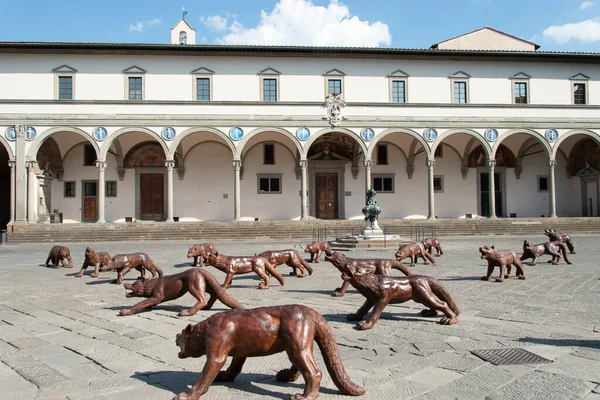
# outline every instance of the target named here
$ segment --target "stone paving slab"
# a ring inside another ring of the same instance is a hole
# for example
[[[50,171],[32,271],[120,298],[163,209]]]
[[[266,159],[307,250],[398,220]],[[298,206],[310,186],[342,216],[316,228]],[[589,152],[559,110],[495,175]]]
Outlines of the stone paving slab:
[[[289,275],[289,266],[278,267],[286,279],[284,287],[275,281],[267,292],[256,289],[259,279],[251,274],[235,277],[229,292],[247,307],[297,303],[312,307],[324,315],[334,329],[344,365],[351,379],[367,388],[364,399],[408,399],[431,400],[460,399],[598,399],[600,395],[600,274],[593,249],[597,247],[599,236],[579,236],[574,239],[578,254],[570,255],[573,265],[549,265],[544,255],[537,266],[525,265],[527,280],[509,279],[502,283],[480,281],[487,263],[479,258],[480,238],[441,238],[445,252],[433,265],[417,264],[413,272],[436,277],[451,293],[461,310],[457,326],[438,326],[439,318],[420,317],[422,306],[413,302],[388,306],[373,330],[359,332],[345,316],[357,310],[364,300],[353,288],[342,298],[331,298],[332,291],[342,283],[338,271],[327,262],[313,264],[314,275],[301,279]],[[41,266],[52,244],[0,245],[0,399],[120,400],[125,399],[149,399],[166,400],[195,383],[206,359],[178,359],[174,336],[186,326],[228,309],[218,301],[212,310],[202,311],[191,317],[177,317],[177,312],[196,301],[189,295],[130,317],[118,317],[118,312],[135,304],[139,299],[126,299],[124,287],[111,284],[117,273],[102,273],[99,279],[91,279],[89,270],[83,278],[74,278],[79,269],[52,269]],[[291,366],[284,353],[248,360],[234,383],[215,383],[202,399],[280,399],[303,390],[302,378],[288,385],[274,380],[277,370]],[[191,268],[186,249],[194,243],[156,242],[93,243],[94,249],[115,254],[141,251],[149,254],[167,274]],[[547,364],[494,366],[472,355],[469,350],[523,347],[554,362]],[[215,244],[222,253],[234,255],[253,254],[269,249],[294,248],[303,251],[299,243],[225,242]],[[319,398],[336,399],[342,398],[325,369],[318,346],[314,356],[324,373]],[[486,244],[519,251],[524,237],[485,237]],[[86,243],[61,243],[69,246],[76,266],[81,264]],[[349,256],[393,258],[393,251],[353,251]],[[206,268],[222,283],[225,275],[210,267]],[[541,231],[539,237],[525,238],[538,244],[546,240]],[[139,274],[135,271],[126,276],[126,282],[133,282]]]

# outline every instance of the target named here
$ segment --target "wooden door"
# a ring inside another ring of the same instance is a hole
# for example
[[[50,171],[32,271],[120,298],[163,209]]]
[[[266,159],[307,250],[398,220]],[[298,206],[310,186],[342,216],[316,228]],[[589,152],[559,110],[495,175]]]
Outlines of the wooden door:
[[[163,174],[140,174],[140,219],[153,220],[164,220],[164,178]]]
[[[97,207],[97,187],[98,185],[97,181],[82,181],[83,199],[83,222],[96,222],[98,218]]]
[[[316,183],[316,217],[322,219],[338,219],[338,177],[337,173],[318,173],[315,175]]]

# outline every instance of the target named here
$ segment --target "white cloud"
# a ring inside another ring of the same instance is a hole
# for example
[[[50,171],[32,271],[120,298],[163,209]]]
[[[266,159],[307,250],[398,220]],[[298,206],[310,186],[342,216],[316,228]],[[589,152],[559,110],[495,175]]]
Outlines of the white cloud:
[[[550,26],[543,31],[543,35],[547,38],[553,40],[559,44],[563,44],[568,42],[571,40],[579,40],[583,42],[591,42],[600,41],[600,22],[599,18],[595,18],[575,23],[570,23],[560,26]]]
[[[205,25],[212,30],[217,31],[225,31],[227,28],[227,18],[224,18],[219,15],[214,15],[216,16],[200,17],[201,22]]]
[[[160,24],[161,21],[159,17],[154,19],[150,20],[139,21],[134,24],[129,24],[129,29],[130,33],[137,32],[138,32],[142,33],[146,27],[149,27]]]
[[[590,1],[585,1],[579,6],[579,10],[584,10],[589,8],[595,5],[594,4],[594,3]]]
[[[269,13],[261,10],[261,20],[258,26],[248,29],[235,19],[228,27],[229,33],[215,41],[221,44],[285,45],[334,46],[349,46],[370,47],[387,46],[391,45],[391,36],[387,25],[379,21],[372,22],[362,21],[356,16],[352,16],[347,6],[337,0],[330,0],[328,7],[316,6],[309,0],[279,0],[274,9]]]

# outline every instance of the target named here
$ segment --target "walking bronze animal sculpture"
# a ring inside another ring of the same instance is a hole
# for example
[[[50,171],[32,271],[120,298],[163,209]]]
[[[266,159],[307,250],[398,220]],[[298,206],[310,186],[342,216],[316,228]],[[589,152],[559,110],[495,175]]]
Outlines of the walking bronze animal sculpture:
[[[324,241],[325,242],[314,242],[306,246],[304,252],[311,254],[311,262],[318,263],[323,252],[328,251],[332,251],[328,242]],[[315,257],[316,254],[316,259]]]
[[[523,247],[523,253],[520,259],[522,261],[531,258],[534,260],[529,265],[536,265],[538,259],[541,255],[548,254],[552,256],[552,259],[548,261],[554,265],[558,264],[561,257],[561,253],[562,251],[562,256],[567,264],[572,264],[567,256],[567,245],[559,241],[547,242],[535,245],[530,243],[526,240],[524,240]]]
[[[97,278],[100,271],[105,271],[111,258],[110,254],[106,252],[95,252],[95,250],[87,246],[84,256],[84,261],[81,269],[78,274],[75,275],[75,277],[82,277],[86,269],[90,266],[94,266],[94,271],[91,275],[92,278]]]
[[[198,266],[203,267],[205,258],[208,253],[214,253],[217,251],[212,243],[200,243],[202,244],[197,244],[192,247],[190,247],[187,254],[187,258],[193,258],[193,262],[191,266]]]
[[[574,246],[573,242],[568,233],[557,233],[556,230],[546,229],[545,230],[545,234],[549,239],[549,241],[559,241],[566,244],[571,254],[576,254],[576,251],[574,250]]]
[[[291,249],[285,249],[287,250],[269,251],[262,252],[257,256],[265,257],[275,268],[279,265],[285,264],[293,268],[289,275],[296,275],[301,278],[306,277],[306,270],[310,276],[313,272],[312,268],[299,253],[297,250]]]
[[[405,258],[410,257],[411,261],[409,266],[414,266],[417,261],[419,254],[423,259],[426,266],[428,261],[435,265],[435,260],[433,256],[425,251],[424,243],[418,242],[414,242],[410,243],[400,244],[398,251],[395,254],[396,260],[401,261]]]
[[[355,268],[360,268],[367,273],[387,276],[391,276],[391,270],[395,269],[400,271],[406,275],[412,275],[412,271],[406,266],[397,260],[387,259],[355,259],[346,257],[345,255],[339,252],[332,253],[328,252],[325,257],[325,260],[331,262],[337,269],[341,271],[345,265],[349,265]],[[336,297],[340,297],[344,296],[347,290],[350,285],[350,281],[343,280],[342,287],[340,288],[336,288],[332,296]]]
[[[284,279],[270,262],[263,257],[257,256],[227,256],[217,252],[208,254],[206,262],[210,265],[227,274],[222,287],[227,290],[230,286],[234,275],[244,274],[254,272],[264,281],[258,284],[258,289],[269,289],[270,276],[275,277],[283,287]]]
[[[433,255],[433,248],[437,249],[436,250],[436,257],[443,255],[443,253],[439,239],[438,239],[434,237],[430,237],[430,238],[423,239],[421,242],[423,245],[425,249],[429,254]]]
[[[371,274],[361,268],[357,268],[346,264],[342,269],[342,279],[349,282],[355,288],[367,299],[357,312],[346,316],[349,321],[360,321],[372,307],[373,309],[367,321],[362,321],[356,326],[360,330],[365,330],[373,328],[387,304],[397,304],[412,300],[429,308],[421,311],[422,316],[435,316],[439,310],[444,313],[446,317],[439,320],[440,324],[448,325],[457,323],[457,317],[460,312],[456,304],[446,289],[434,278],[421,275],[413,275],[402,277],[395,277]]]
[[[343,394],[355,396],[359,396],[365,393],[365,389],[350,380],[341,361],[333,330],[324,317],[311,308],[301,305],[285,305],[241,310],[232,310],[216,314],[194,325],[188,325],[176,338],[176,344],[180,347],[179,358],[206,356],[206,361],[198,380],[192,387],[189,393],[181,393],[172,400],[198,399],[207,392],[213,381],[230,382],[240,373],[247,357],[265,356],[285,351],[293,365],[289,368],[279,371],[276,375],[276,380],[284,382],[295,382],[301,374],[305,383],[303,394],[290,395],[290,399],[305,399],[312,400],[318,397],[322,375],[314,358],[313,347],[315,340],[320,349],[327,369],[334,383]],[[228,355],[233,357],[231,364],[226,370],[220,371],[226,363]]]
[[[126,290],[131,290],[131,292],[126,293],[126,297],[146,297],[147,299],[136,304],[131,308],[119,311],[120,316],[131,315],[143,309],[151,307],[160,303],[176,299],[188,292],[197,299],[196,304],[188,310],[183,310],[178,313],[179,316],[191,316],[195,314],[200,310],[207,310],[211,308],[217,299],[230,308],[237,309],[243,307],[235,298],[227,293],[219,284],[215,277],[207,271],[203,269],[189,269],[180,273],[168,275],[153,279],[143,279],[135,281],[133,284],[125,283],[124,286]],[[206,293],[210,293],[210,298],[207,302]]]
[[[112,283],[121,284],[123,281],[124,277],[130,270],[134,268],[140,272],[140,278],[145,280],[145,271],[147,270],[151,273],[153,278],[159,277],[163,277],[163,270],[145,253],[133,253],[129,254],[117,254],[107,263],[106,271],[115,270],[117,271],[117,279]]]
[[[52,262],[54,268],[57,269],[61,266],[69,268],[73,268],[72,258],[71,257],[69,247],[58,245],[52,247],[44,264],[45,267],[49,267],[49,262]],[[68,263],[65,262],[68,261]]]
[[[494,246],[489,247],[484,245],[478,249],[482,259],[486,259],[488,263],[487,274],[481,278],[482,280],[489,281],[495,266],[498,266],[500,269],[498,277],[494,280],[497,282],[503,282],[505,278],[510,278],[511,265],[514,265],[516,269],[516,275],[518,279],[526,279],[525,272],[520,259],[514,250],[495,250]]]

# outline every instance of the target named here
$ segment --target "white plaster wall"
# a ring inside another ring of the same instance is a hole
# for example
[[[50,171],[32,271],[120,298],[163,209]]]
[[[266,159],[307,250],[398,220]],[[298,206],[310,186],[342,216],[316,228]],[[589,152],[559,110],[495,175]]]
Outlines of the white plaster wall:
[[[117,187],[117,197],[105,197],[105,220],[108,222],[116,222],[114,221],[124,222],[124,218],[127,216],[135,217],[135,203],[134,170],[130,169],[126,171],[124,180],[120,182],[118,175],[118,167],[117,158],[109,152],[106,159],[107,163],[107,167],[105,171],[105,181],[116,181]]]
[[[359,171],[356,179],[353,178],[352,171],[352,166],[351,162],[345,163],[344,181],[345,185],[344,190],[346,192],[351,192],[351,196],[344,196],[345,215],[345,219],[363,219],[362,209],[365,205],[366,199],[366,190],[364,160],[362,156],[358,160]],[[378,193],[376,200],[380,203],[380,197]],[[315,194],[312,194],[314,202]]]
[[[549,192],[538,192],[538,187],[537,176],[548,176],[549,172],[547,160],[547,156],[543,152],[523,157],[520,179],[517,180],[514,172],[514,168],[505,168],[506,180],[506,214],[516,213],[518,217],[539,217],[543,215],[546,217],[549,215]]]
[[[434,194],[435,204],[435,215],[439,218],[458,218],[470,214],[477,214],[477,203],[478,199],[477,188],[477,175],[475,169],[469,169],[466,180],[462,178],[461,165],[461,157],[451,147],[447,145],[443,147],[443,156],[435,158],[434,176],[443,176],[443,193],[439,192]],[[426,167],[421,164],[415,165],[420,168],[424,168],[427,174]],[[427,188],[427,179],[423,183]]]
[[[223,145],[215,142],[204,142],[194,147],[186,154],[185,163],[185,175],[183,180],[179,179],[177,170],[174,170],[174,216],[180,216],[180,221],[187,220],[233,220],[234,198],[233,194],[234,180],[234,174],[231,151]],[[242,192],[242,204],[244,200],[244,192]],[[223,199],[224,193],[229,198]]]
[[[253,217],[262,220],[280,220],[293,219],[299,217],[301,212],[301,202],[300,193],[301,181],[296,179],[294,157],[282,144],[275,143],[275,165],[263,165],[263,146],[259,143],[246,154],[243,160],[244,173],[241,183],[241,217]],[[258,185],[257,174],[282,174],[281,194],[258,194]]]
[[[457,49],[480,50],[504,50],[527,51],[535,51],[535,45],[495,31],[487,29],[483,29],[452,39],[446,41],[438,44],[438,49]]]

